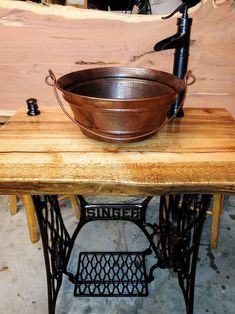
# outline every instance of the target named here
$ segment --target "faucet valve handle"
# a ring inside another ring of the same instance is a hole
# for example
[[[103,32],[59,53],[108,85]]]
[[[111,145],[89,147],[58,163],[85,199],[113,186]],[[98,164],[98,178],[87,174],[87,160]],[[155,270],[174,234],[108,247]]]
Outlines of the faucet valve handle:
[[[183,3],[178,7],[170,14],[166,16],[162,17],[162,19],[167,19],[171,17],[177,13],[177,12],[181,12],[182,13],[181,11],[185,8],[185,4]]]
[[[178,12],[183,13],[183,18],[187,18],[188,16],[188,8],[193,7],[198,4],[201,0],[182,0],[182,4],[181,4],[170,14],[167,16],[161,18],[163,19],[167,19],[171,17],[177,13]]]

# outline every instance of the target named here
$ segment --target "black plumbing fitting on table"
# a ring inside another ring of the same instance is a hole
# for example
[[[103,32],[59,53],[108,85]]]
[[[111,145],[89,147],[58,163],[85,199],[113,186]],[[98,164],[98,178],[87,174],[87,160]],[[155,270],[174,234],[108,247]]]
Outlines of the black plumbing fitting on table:
[[[40,114],[40,111],[38,106],[37,99],[35,98],[30,98],[26,100],[28,111],[27,110],[27,115],[31,116],[35,116]]]

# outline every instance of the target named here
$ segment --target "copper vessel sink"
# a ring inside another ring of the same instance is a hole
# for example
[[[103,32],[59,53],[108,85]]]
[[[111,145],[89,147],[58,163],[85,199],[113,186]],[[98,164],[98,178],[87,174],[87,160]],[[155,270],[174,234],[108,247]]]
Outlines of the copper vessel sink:
[[[69,73],[57,79],[51,70],[49,72],[50,75],[47,79],[47,83],[54,86],[55,95],[62,109],[70,119],[80,126],[82,132],[86,135],[95,139],[110,142],[134,142],[142,140],[153,135],[168,122],[167,117],[167,113],[172,103],[176,100],[178,93],[185,89],[185,82],[172,74],[152,69],[123,67],[106,67],[83,70]],[[57,89],[61,91],[64,98],[69,104],[73,113],[74,117],[73,119],[64,107],[58,95]],[[48,82],[49,77],[53,80],[53,85]]]

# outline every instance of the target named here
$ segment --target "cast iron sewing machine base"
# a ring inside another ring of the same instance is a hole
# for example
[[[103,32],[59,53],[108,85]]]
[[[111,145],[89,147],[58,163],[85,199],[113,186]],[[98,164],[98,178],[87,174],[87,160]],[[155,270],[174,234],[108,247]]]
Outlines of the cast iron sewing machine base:
[[[88,204],[82,196],[77,196],[80,203],[81,215],[79,222],[71,237],[68,232],[62,218],[57,195],[33,196],[42,238],[47,276],[49,314],[54,314],[57,296],[62,283],[63,274],[67,275],[69,279],[74,285],[74,296],[106,296],[148,296],[148,283],[154,280],[154,269],[159,268],[172,268],[178,275],[178,281],[185,300],[187,314],[193,313],[195,279],[197,259],[201,236],[206,214],[211,199],[210,195],[187,194],[177,195],[161,196],[158,217],[158,221],[147,221],[146,216],[148,205],[152,197],[146,197],[141,203],[107,204]],[[114,220],[129,221],[137,225],[148,241],[149,245],[143,252],[80,252],[76,274],[69,272],[67,268],[76,237],[86,223],[99,220],[107,221]],[[146,258],[153,253],[156,259],[153,264],[146,268]]]

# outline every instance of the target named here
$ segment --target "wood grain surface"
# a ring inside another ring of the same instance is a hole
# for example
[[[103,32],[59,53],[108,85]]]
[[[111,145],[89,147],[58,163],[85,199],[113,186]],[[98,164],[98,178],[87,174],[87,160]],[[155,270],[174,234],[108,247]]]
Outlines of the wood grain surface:
[[[41,114],[34,117],[27,116],[25,109],[21,110],[6,123],[0,130],[0,194],[39,194],[43,193],[90,194],[139,195],[180,192],[190,192],[235,193],[235,127],[234,120],[228,112],[223,109],[201,109],[185,108],[185,118],[175,120],[153,137],[138,143],[122,144],[115,144],[105,143],[93,140],[83,135],[78,127],[69,120],[58,107],[41,107]]]
[[[10,109],[14,110],[25,105],[25,100],[30,97],[34,97],[38,99],[40,105],[55,105],[55,100],[51,90],[43,81],[50,67],[58,77],[72,71],[93,67],[108,66],[132,66],[152,68],[172,73],[174,50],[163,51],[158,53],[153,51],[155,43],[175,33],[177,29],[176,23],[177,16],[167,20],[161,20],[160,16],[123,15],[95,10],[85,10],[60,6],[46,7],[19,1],[12,1],[0,0],[0,33],[1,37],[0,46],[0,78],[1,82],[0,93],[1,102],[0,109]],[[206,0],[204,5],[199,5],[190,15],[193,19],[189,65],[197,79],[196,83],[188,88],[185,106],[192,107],[224,107],[235,115],[234,103],[235,97],[234,85],[235,77],[235,14],[231,7],[231,1],[227,1],[217,8],[213,8],[211,0]]]

